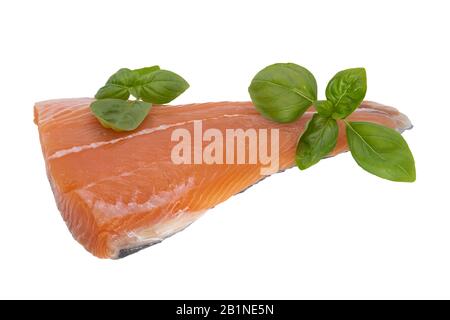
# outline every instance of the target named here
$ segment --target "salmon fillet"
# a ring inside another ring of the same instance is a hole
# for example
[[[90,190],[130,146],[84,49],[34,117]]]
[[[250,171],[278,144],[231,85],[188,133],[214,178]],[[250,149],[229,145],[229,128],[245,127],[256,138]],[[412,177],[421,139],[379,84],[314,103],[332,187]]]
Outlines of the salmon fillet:
[[[181,230],[200,217],[202,213],[252,185],[266,176],[261,173],[262,164],[174,164],[171,158],[171,151],[178,142],[171,140],[173,129],[184,128],[194,135],[194,120],[202,120],[203,129],[216,128],[225,134],[225,129],[279,129],[279,171],[294,166],[296,145],[299,137],[315,110],[310,110],[294,123],[280,124],[267,120],[259,114],[250,102],[224,102],[193,104],[177,106],[154,106],[147,117],[138,129],[132,132],[116,132],[102,127],[90,111],[89,106],[93,100],[88,98],[48,100],[37,103],[34,108],[35,120],[37,124],[48,176],[59,210],[74,238],[95,256],[102,258],[119,258],[156,243]],[[365,102],[348,118],[353,121],[367,121],[381,124],[402,131],[411,126],[408,118],[395,109],[372,102]],[[337,146],[331,156],[347,150],[344,125],[341,121]],[[202,142],[202,148],[209,142]]]

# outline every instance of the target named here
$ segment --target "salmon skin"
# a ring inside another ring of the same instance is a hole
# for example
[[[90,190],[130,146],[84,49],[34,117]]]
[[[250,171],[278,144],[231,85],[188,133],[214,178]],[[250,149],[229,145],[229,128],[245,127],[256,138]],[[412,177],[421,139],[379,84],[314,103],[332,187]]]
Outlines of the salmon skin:
[[[203,130],[214,128],[225,134],[226,129],[279,129],[279,172],[294,166],[297,140],[315,111],[311,109],[295,122],[287,124],[279,124],[268,120],[261,116],[250,102],[223,102],[205,103],[176,106],[154,106],[140,127],[132,132],[116,132],[102,127],[90,111],[89,105],[93,100],[89,98],[76,98],[45,101],[37,103],[34,108],[35,119],[38,129],[48,177],[60,212],[74,238],[95,256],[102,258],[120,258],[156,243],[188,226],[207,210],[254,184],[266,176],[260,172],[263,166],[259,163],[228,164],[212,163],[175,164],[171,156],[171,151],[178,142],[171,140],[174,129],[185,129],[194,136],[194,121],[202,120]],[[395,109],[372,102],[365,102],[350,116],[348,120],[375,122],[402,131],[411,126],[408,118]],[[347,150],[344,124],[339,120],[340,128],[338,142],[330,157]],[[203,141],[201,147],[206,146],[207,142]]]

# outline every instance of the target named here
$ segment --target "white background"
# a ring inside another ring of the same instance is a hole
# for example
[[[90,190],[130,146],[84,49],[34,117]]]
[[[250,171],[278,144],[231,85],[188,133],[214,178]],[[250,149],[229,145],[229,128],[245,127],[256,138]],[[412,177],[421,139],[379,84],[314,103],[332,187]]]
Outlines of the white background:
[[[448,1],[168,1],[16,1],[0,2],[0,73],[1,111],[0,298],[7,298],[396,298],[450,298],[449,121],[450,54],[448,36],[450,28]],[[367,99],[395,106],[410,117],[415,127],[404,134],[415,156],[417,168],[417,182],[412,184],[393,183],[373,177],[357,167],[348,153],[328,160],[304,172],[295,169],[273,176],[211,210],[189,228],[158,245],[119,261],[100,260],[90,255],[71,237],[56,208],[46,176],[32,110],[33,102],[54,98],[92,96],[109,75],[121,67],[133,68],[156,64],[185,76],[192,87],[174,103],[248,99],[247,87],[254,74],[267,64],[289,61],[303,65],[315,73],[322,98],[326,83],[335,72],[344,68],[364,66],[368,73]]]

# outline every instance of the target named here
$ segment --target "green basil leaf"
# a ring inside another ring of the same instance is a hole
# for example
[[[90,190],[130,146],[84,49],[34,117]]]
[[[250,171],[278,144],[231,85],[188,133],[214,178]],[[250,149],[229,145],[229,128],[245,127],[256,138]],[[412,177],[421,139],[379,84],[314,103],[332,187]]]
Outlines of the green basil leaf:
[[[130,93],[127,87],[122,86],[113,84],[106,84],[106,85],[99,89],[95,96],[96,99],[106,99],[108,98],[125,100],[129,99]]]
[[[329,82],[326,89],[326,98],[334,105],[335,111],[332,116],[336,119],[343,119],[352,113],[360,105],[364,98],[367,90],[366,72],[364,68],[356,68],[352,69],[349,69],[338,72]]]
[[[251,98],[258,111],[265,117],[275,121],[283,123],[295,121],[299,117],[310,107],[317,98],[317,85],[314,76],[306,69],[298,65],[291,63],[278,63],[269,66],[258,72],[253,79],[248,89]]]
[[[160,67],[158,65],[136,69],[133,70],[133,72],[139,77],[146,75],[155,71],[160,70]]]
[[[320,161],[324,157],[328,155],[336,146],[338,134],[338,126],[335,119],[324,117],[317,113],[316,113],[309,122],[305,131],[300,138],[297,146],[296,155],[296,165],[302,170],[306,169]]]
[[[152,105],[150,103],[139,101],[127,101],[116,99],[103,99],[94,101],[90,106],[91,110],[93,113],[104,127],[112,129],[116,131],[131,131],[135,129],[140,125],[147,115]]]
[[[122,68],[112,75],[108,80],[106,84],[113,84],[122,86],[127,88],[132,87],[137,79],[137,74],[131,70],[127,68]]]
[[[146,76],[151,73],[155,71],[160,70],[160,67],[156,65],[154,66],[141,68],[139,69],[135,69],[132,71],[136,74],[137,78],[138,79],[139,79]],[[139,87],[135,86],[130,88],[129,87],[129,91],[135,98],[139,99],[140,98],[139,94]],[[134,83],[137,84],[135,83],[140,81],[138,80]]]
[[[393,181],[404,182],[413,182],[416,178],[415,164],[413,156],[406,142],[401,135],[401,134],[394,130],[377,124],[365,122],[349,122],[346,129],[348,142],[351,153],[356,162],[365,170],[379,177]]]
[[[170,102],[184,92],[190,85],[180,76],[173,72],[166,70],[158,70],[141,76],[140,76],[136,83],[135,89],[140,98],[145,101],[157,104],[162,104]]]
[[[330,101],[326,100],[319,100],[314,102],[314,106],[317,111],[321,116],[325,117],[329,117],[333,114],[334,110],[334,106],[333,105]]]
[[[119,70],[110,77],[107,82],[103,87],[99,89],[95,96],[96,99],[109,99],[107,98],[115,99],[128,100],[130,93],[129,88],[133,86],[137,78],[137,74],[135,74],[132,70],[125,68]]]

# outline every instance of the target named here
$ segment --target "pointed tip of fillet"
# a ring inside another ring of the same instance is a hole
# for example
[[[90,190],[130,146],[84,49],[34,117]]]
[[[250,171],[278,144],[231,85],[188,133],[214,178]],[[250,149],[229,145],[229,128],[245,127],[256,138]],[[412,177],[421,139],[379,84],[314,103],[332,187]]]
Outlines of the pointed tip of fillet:
[[[405,131],[405,130],[409,130],[413,128],[413,125],[408,117],[395,108],[393,107],[384,105],[376,102],[370,101],[365,101],[361,104],[360,109],[369,110],[379,113],[383,113],[395,122],[395,129],[401,133]]]

